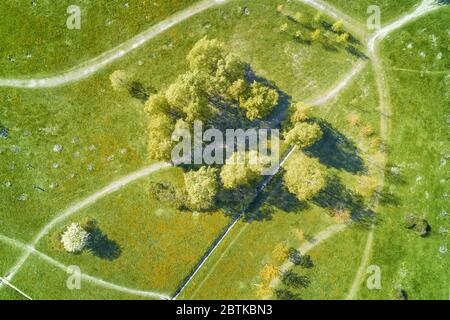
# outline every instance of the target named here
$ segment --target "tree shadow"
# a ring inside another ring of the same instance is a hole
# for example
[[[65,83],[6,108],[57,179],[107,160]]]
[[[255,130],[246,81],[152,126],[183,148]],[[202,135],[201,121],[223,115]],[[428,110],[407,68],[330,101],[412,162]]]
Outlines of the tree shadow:
[[[367,171],[355,145],[341,133],[335,129],[328,123],[322,120],[315,120],[321,127],[323,134],[322,139],[310,147],[305,149],[305,152],[311,156],[318,158],[322,164],[352,173],[365,173]]]
[[[295,213],[304,210],[308,208],[308,203],[299,201],[294,195],[290,193],[284,185],[282,179],[282,173],[275,178],[276,180],[272,181],[269,187],[256,198],[249,206],[244,216],[244,221],[248,222],[257,221],[270,221],[272,217],[277,211],[279,209],[289,214]]]
[[[97,221],[91,221],[86,228],[86,231],[90,234],[88,243],[87,248],[93,255],[105,260],[109,260],[111,261],[117,259],[121,254],[121,249],[116,241],[109,239],[107,235],[103,233],[96,222]]]
[[[319,192],[313,199],[314,203],[323,208],[333,210],[337,208],[345,208],[350,210],[352,221],[356,222],[360,225],[368,227],[376,222],[375,218],[375,213],[366,205],[362,196],[345,187],[342,183],[339,177],[333,175],[328,178],[326,187]]]

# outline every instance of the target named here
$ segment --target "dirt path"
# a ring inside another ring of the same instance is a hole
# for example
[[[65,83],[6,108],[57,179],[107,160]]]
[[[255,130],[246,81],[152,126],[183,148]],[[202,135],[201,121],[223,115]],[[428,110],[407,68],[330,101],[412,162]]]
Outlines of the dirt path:
[[[99,56],[71,69],[61,74],[45,78],[17,79],[0,79],[0,87],[35,88],[45,88],[58,86],[83,79],[89,76],[118,59],[141,46],[158,35],[189,18],[210,8],[228,1],[229,0],[205,0],[190,7],[175,14],[163,21],[151,27],[145,31],[119,45],[112,49],[105,52]]]
[[[171,299],[168,295],[156,292],[151,291],[147,291],[132,289],[122,286],[111,283],[96,277],[91,276],[87,274],[81,273],[81,279],[86,282],[94,284],[105,288],[130,294],[137,295],[149,298],[153,298],[165,300]],[[45,254],[41,252],[36,250],[33,246],[30,246],[16,240],[0,235],[0,241],[7,244],[19,249],[23,250],[28,253],[34,255],[48,263],[64,271],[65,272],[69,272],[69,267],[59,262]],[[31,298],[27,295],[16,288],[15,289],[19,292],[31,300]]]
[[[303,3],[306,5],[313,7],[318,10],[323,12],[329,16],[337,20],[342,20],[347,28],[355,34],[363,38],[366,36],[366,31],[365,26],[358,21],[339,10],[335,7],[321,0],[296,0]]]
[[[342,224],[337,224],[329,227],[319,233],[311,240],[304,244],[298,248],[299,251],[302,255],[307,253],[321,243],[334,235],[339,232],[343,231],[348,225]],[[281,274],[291,269],[294,265],[292,262],[288,260],[279,268]],[[271,288],[276,288],[280,282],[280,278],[276,276],[271,282],[269,286]]]
[[[168,163],[157,163],[152,165],[117,180],[99,191],[84,199],[76,203],[62,212],[56,215],[56,217],[43,227],[33,240],[30,245],[25,247],[25,252],[16,263],[9,271],[5,277],[10,282],[30,256],[38,242],[57,224],[63,221],[80,210],[94,203],[98,200],[108,195],[137,180],[147,176],[160,170],[172,166]],[[2,284],[0,284],[1,289]]]
[[[440,8],[434,0],[423,0],[421,4],[412,12],[403,16],[391,24],[384,27],[368,38],[368,47],[376,80],[379,95],[380,111],[380,135],[382,142],[381,150],[384,154],[386,150],[386,144],[389,137],[390,129],[390,122],[391,106],[389,90],[384,69],[378,51],[378,43],[391,33],[417,18]],[[354,299],[358,292],[370,260],[370,256],[373,244],[374,232],[374,225],[369,232],[367,239],[365,248],[361,262],[354,280],[346,297],[347,300]],[[379,191],[384,188],[384,174],[382,174],[381,182],[378,188]],[[379,198],[377,195],[374,205],[378,207]],[[385,167],[387,159],[385,155],[384,164]]]

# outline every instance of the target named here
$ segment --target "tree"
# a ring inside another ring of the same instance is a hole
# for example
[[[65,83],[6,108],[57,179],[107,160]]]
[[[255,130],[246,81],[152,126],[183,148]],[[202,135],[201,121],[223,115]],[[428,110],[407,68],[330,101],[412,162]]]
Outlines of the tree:
[[[310,106],[309,106],[302,102],[298,102],[293,105],[293,112],[290,117],[291,122],[295,123],[298,122],[303,122],[309,119],[309,114],[311,109]]]
[[[424,237],[428,236],[431,230],[431,228],[428,222],[424,219],[419,219],[421,220],[418,220],[415,227],[416,231],[419,236]]]
[[[256,295],[261,299],[267,298],[271,296],[273,294],[273,290],[268,286],[264,284],[259,284],[255,286],[257,287],[256,291]]]
[[[191,209],[196,210],[206,210],[210,209],[214,206],[216,198],[219,188],[217,178],[217,169],[210,167],[202,167],[197,171],[191,171],[184,174],[185,185],[188,197],[188,202]]]
[[[269,282],[279,275],[279,270],[273,265],[269,264],[265,264],[260,273],[261,278],[266,282]]]
[[[61,243],[63,244],[64,248],[67,252],[73,253],[77,253],[82,251],[86,247],[89,237],[89,233],[82,228],[79,223],[73,223],[67,227],[61,238]]]
[[[315,123],[311,124],[303,122],[294,124],[296,125],[291,129],[285,136],[286,143],[291,146],[295,145],[301,149],[308,147],[314,144],[314,143],[322,138],[323,134],[319,125]]]
[[[230,53],[225,58],[218,61],[216,71],[211,83],[214,84],[213,89],[216,92],[212,92],[222,95],[226,95],[228,90],[232,84],[239,80],[243,80],[244,75],[245,65],[239,57],[235,55]]]
[[[363,196],[368,198],[372,196],[377,190],[379,183],[374,177],[372,177],[363,175],[359,177],[359,179],[357,189],[359,194]]]
[[[110,76],[110,81],[112,86],[115,91],[128,91],[130,88],[131,84],[131,80],[127,74],[124,70],[115,70]]]
[[[174,145],[174,141],[172,141],[172,134],[175,128],[175,123],[173,119],[166,115],[162,113],[158,113],[151,116],[148,126],[148,131],[149,135],[148,146],[149,158],[156,160],[165,161],[170,160],[171,156],[171,152]]]
[[[275,292],[275,294],[278,300],[299,300],[301,299],[299,295],[297,294],[295,294],[288,290],[284,289],[276,289]]]
[[[247,118],[251,120],[260,119],[266,116],[271,113],[276,105],[277,105],[279,96],[277,91],[255,81],[251,86],[249,96],[245,101],[241,102],[241,106],[246,112]]]
[[[339,20],[335,22],[332,26],[332,30],[337,33],[342,31],[343,29],[344,24],[342,20]]]
[[[296,196],[300,201],[305,201],[310,199],[325,187],[326,181],[324,172],[325,168],[319,163],[317,159],[311,158],[301,153],[296,153],[291,156],[290,161],[286,164],[284,178],[284,182],[289,191]]]

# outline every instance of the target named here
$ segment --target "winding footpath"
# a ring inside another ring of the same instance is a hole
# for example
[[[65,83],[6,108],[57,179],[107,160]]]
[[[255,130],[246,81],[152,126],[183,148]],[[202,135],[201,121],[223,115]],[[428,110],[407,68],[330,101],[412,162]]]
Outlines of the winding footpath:
[[[134,37],[97,57],[86,62],[68,71],[61,74],[45,78],[19,79],[0,79],[0,87],[33,88],[44,88],[55,87],[81,80],[93,74],[99,70],[132,51],[140,47],[150,40],[174,26],[190,18],[191,17],[208,9],[226,2],[227,0],[205,0],[190,7],[175,14]]]
[[[440,8],[439,4],[434,0],[423,0],[420,4],[414,11],[403,16],[391,24],[383,27],[368,38],[367,44],[376,80],[379,95],[380,111],[380,134],[382,142],[381,150],[384,154],[386,143],[389,137],[389,118],[391,113],[389,88],[381,59],[379,55],[379,50],[378,45],[385,37],[412,21],[424,15],[432,12]],[[351,300],[355,298],[361,285],[370,260],[375,230],[375,226],[372,226],[369,232],[361,262],[346,298],[347,300]],[[380,185],[378,191],[382,190],[385,183],[384,171],[381,177]],[[378,192],[374,202],[374,206],[378,206],[379,202],[379,192]],[[388,159],[384,158],[384,167]]]
[[[81,279],[86,282],[90,283],[109,289],[126,293],[140,296],[150,298],[166,300],[171,298],[166,294],[151,291],[147,291],[132,289],[122,286],[117,285],[106,281],[96,277],[81,273]],[[70,272],[69,267],[57,261],[45,254],[41,252],[36,250],[33,246],[27,245],[14,239],[1,235],[0,236],[0,242],[5,243],[14,247],[25,251],[30,254],[34,254],[35,255],[46,262],[66,272]],[[28,299],[31,300],[31,297],[14,287],[13,288]],[[6,284],[11,285],[7,279],[5,282]]]

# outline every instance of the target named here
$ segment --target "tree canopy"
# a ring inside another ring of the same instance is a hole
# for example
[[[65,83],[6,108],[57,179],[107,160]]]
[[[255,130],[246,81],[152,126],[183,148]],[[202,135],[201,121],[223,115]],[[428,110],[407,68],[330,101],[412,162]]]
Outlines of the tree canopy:
[[[311,123],[299,122],[301,123],[296,123],[294,127],[285,135],[285,139],[287,144],[292,146],[295,145],[301,149],[308,147],[312,145],[317,141],[321,139],[323,134],[319,125],[315,123],[309,124]]]

